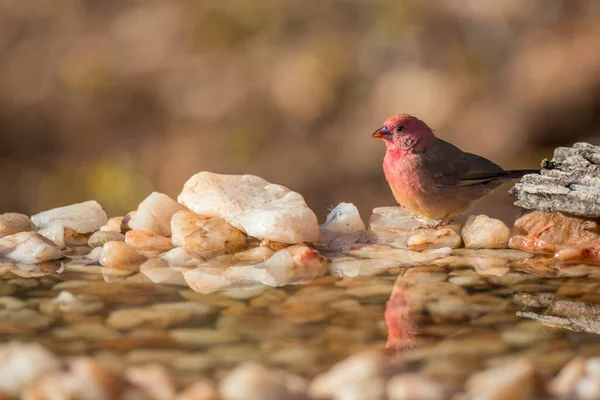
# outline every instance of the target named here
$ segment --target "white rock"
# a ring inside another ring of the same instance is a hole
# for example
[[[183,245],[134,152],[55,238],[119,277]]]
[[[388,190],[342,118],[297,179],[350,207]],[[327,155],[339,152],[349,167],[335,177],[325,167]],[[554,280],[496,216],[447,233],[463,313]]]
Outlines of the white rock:
[[[258,283],[270,286],[278,286],[303,283],[316,278],[324,274],[327,261],[316,251],[304,245],[295,245],[278,251],[266,261],[253,265],[243,261],[233,266],[222,268],[216,268],[208,263],[202,264],[197,268],[184,271],[185,280],[193,290],[202,293],[210,293],[218,290],[255,287]]]
[[[46,261],[57,260],[63,257],[61,251],[54,243],[38,233],[32,232],[22,232],[0,238],[0,257],[14,261],[29,264],[34,264]]]
[[[467,220],[461,231],[461,234],[466,248],[475,249],[503,249],[507,248],[510,235],[510,230],[506,224],[500,220],[491,218],[486,215],[470,215]]]
[[[170,239],[150,231],[131,230],[125,233],[125,243],[139,251],[145,251],[154,250],[158,252],[164,252],[173,248],[173,246]]]
[[[41,345],[34,343],[11,342],[0,347],[0,393],[4,393],[15,398],[19,396],[24,388],[44,374],[58,370],[60,366],[58,359],[49,351]]]
[[[188,253],[195,257],[208,258],[223,254],[233,253],[243,248],[246,241],[244,234],[240,231],[220,218],[203,217],[187,210],[183,210],[174,214],[171,222],[172,236],[171,240],[174,246],[183,246]]]
[[[193,176],[185,184],[183,190],[177,200],[197,214],[222,218],[235,227],[251,236],[283,243],[317,242],[319,238],[319,228],[315,214],[309,209],[301,195],[282,186],[270,183],[260,177],[249,175],[221,175],[208,172],[202,172]]]
[[[165,194],[154,192],[140,203],[136,212],[129,221],[128,225],[131,229],[154,232],[159,235],[166,236],[171,236],[171,217],[178,211],[186,208],[175,201]]]
[[[269,369],[260,364],[253,362],[247,362],[233,369],[221,382],[219,386],[221,395],[224,400],[279,400],[283,399],[290,400],[299,400],[304,399],[307,385],[307,381],[301,377],[284,371],[279,369]]]
[[[437,382],[423,375],[415,373],[413,374],[407,373],[393,376],[388,383],[387,390],[389,400],[440,400],[445,399],[443,387]]]
[[[65,230],[64,226],[58,223],[51,223],[48,227],[38,230],[37,233],[45,237],[57,245],[60,249],[64,249],[66,247],[65,240]]]
[[[32,230],[32,225],[30,220],[28,216],[23,214],[17,213],[6,213],[0,215],[0,238],[17,233],[24,232]]]
[[[320,226],[320,237],[319,246],[325,247],[331,249],[340,249],[347,245],[359,242],[364,242],[367,238],[365,225],[361,218],[357,208],[352,203],[339,203],[328,215],[325,223]]]
[[[452,221],[448,224],[433,228],[428,227],[429,222],[401,207],[380,207],[374,209],[369,222],[368,238],[371,243],[387,245],[394,247],[403,249],[420,250],[447,247],[456,248],[460,246],[462,242],[460,234],[461,226],[458,222]]]
[[[139,266],[146,258],[138,253],[137,251],[125,243],[115,241],[111,241],[104,244],[102,253],[101,253],[99,261],[102,266],[114,269],[133,271],[137,270]]]
[[[94,200],[57,208],[39,213],[31,217],[32,222],[40,229],[49,227],[53,223],[58,223],[80,234],[94,232],[107,222],[108,218],[101,206]]]
[[[535,398],[535,369],[533,364],[527,359],[523,358],[477,373],[469,378],[466,384],[468,398],[484,398],[490,400],[525,400]]]
[[[105,232],[115,232],[120,233],[121,231],[121,225],[124,219],[124,217],[113,217],[108,219],[108,221],[98,230]]]
[[[324,399],[335,398],[336,394],[344,390],[345,386],[349,385],[358,380],[381,377],[387,375],[390,371],[390,363],[384,354],[377,351],[369,351],[356,354],[338,363],[328,371],[314,378],[309,387],[308,393],[311,398]]]

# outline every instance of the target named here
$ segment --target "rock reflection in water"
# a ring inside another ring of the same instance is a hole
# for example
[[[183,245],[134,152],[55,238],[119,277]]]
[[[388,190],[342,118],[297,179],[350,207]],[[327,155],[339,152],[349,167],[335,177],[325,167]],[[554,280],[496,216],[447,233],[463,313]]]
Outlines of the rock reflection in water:
[[[547,326],[563,328],[578,332],[586,332],[600,334],[600,304],[594,304],[582,301],[561,299],[556,297],[552,294],[548,293],[531,294],[525,293],[518,293],[514,297],[528,307],[536,310],[532,311],[518,311],[517,315],[526,318],[534,319]]]

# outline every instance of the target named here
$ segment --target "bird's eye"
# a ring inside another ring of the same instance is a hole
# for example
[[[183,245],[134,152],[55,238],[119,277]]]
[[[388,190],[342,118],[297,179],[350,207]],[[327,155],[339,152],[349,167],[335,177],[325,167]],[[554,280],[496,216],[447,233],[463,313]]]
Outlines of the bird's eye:
[[[405,128],[404,127],[403,125],[400,125],[396,127],[395,130],[398,133],[403,132]]]

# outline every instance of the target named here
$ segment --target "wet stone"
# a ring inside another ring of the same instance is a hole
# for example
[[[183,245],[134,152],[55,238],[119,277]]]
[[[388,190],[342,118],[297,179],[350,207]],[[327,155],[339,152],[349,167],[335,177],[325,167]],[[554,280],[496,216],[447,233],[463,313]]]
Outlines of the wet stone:
[[[63,257],[61,251],[54,243],[35,232],[22,232],[0,238],[0,258],[5,258],[17,262],[32,264],[48,261],[57,260]]]
[[[133,230],[147,231],[152,232],[165,237],[171,236],[171,218],[177,211],[185,209],[185,207],[164,194],[157,192],[153,192],[139,204],[137,211],[132,215],[127,223],[129,228]]]
[[[328,215],[324,224],[320,226],[320,240],[317,246],[334,250],[338,250],[350,244],[367,241],[366,227],[360,216],[358,209],[352,203],[339,203]]]
[[[88,241],[88,245],[93,248],[98,247],[102,247],[106,243],[111,241],[115,241],[124,242],[125,240],[125,236],[119,232],[113,231],[97,231],[90,237]]]
[[[32,231],[32,225],[29,217],[23,214],[15,213],[5,213],[0,215],[0,238],[22,232]]]
[[[170,239],[164,236],[162,236],[153,232],[137,230],[131,230],[125,233],[125,243],[139,252],[150,251],[154,250],[161,253],[169,250],[173,248],[173,246]]]
[[[107,222],[108,218],[101,206],[95,201],[84,202],[57,208],[42,212],[32,216],[31,219],[34,225],[41,229],[49,227],[52,223],[57,223],[78,233],[84,234],[94,232]]]
[[[230,254],[240,251],[244,246],[246,242],[244,234],[240,231],[220,218],[210,218],[201,216],[186,210],[176,212],[172,219],[171,224],[173,234],[172,241],[174,246],[182,246],[191,255],[198,258],[206,258],[224,254]]]
[[[315,214],[309,209],[301,195],[282,186],[270,183],[260,177],[249,175],[221,175],[208,172],[201,172],[191,177],[185,184],[184,189],[178,197],[180,202],[199,215],[222,218],[235,227],[253,237],[291,244],[306,242],[316,242],[319,238],[319,228]]]
[[[99,261],[102,266],[115,269],[129,271],[133,272],[139,268],[139,266],[146,258],[138,253],[137,251],[125,243],[115,241],[111,241],[104,244],[102,253],[101,253]]]
[[[507,247],[510,234],[510,229],[501,220],[490,218],[485,215],[470,215],[461,230],[461,234],[466,248],[475,249],[503,249]]]
[[[369,222],[368,236],[370,243],[386,245],[402,249],[419,250],[448,247],[453,248],[459,247],[463,240],[460,235],[461,225],[456,222],[451,222],[447,225],[443,225],[438,227],[429,227],[432,221],[425,221],[420,217],[401,207],[380,207],[374,209]]]

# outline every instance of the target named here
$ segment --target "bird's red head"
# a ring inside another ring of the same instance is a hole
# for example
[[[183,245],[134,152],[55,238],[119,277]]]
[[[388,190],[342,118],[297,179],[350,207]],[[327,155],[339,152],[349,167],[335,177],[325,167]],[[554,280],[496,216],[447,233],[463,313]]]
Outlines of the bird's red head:
[[[421,120],[409,114],[396,114],[386,119],[383,126],[375,131],[372,136],[376,138],[381,138],[385,141],[386,147],[407,150],[411,150],[424,151],[435,142],[435,136],[432,130]]]

